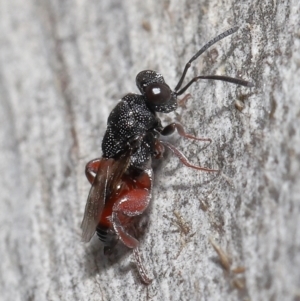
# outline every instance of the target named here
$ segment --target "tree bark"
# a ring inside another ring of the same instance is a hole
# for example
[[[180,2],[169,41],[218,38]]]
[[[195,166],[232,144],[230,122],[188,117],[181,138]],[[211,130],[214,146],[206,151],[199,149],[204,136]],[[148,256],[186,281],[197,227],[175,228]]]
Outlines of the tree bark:
[[[4,0],[0,2],[0,168],[1,172],[0,231],[0,282],[1,300],[250,300],[300,300],[300,100],[300,5],[299,0],[275,1],[177,1],[132,1]],[[147,69],[160,71],[171,88],[175,86],[188,59],[209,40],[234,25],[240,26],[239,31],[219,42],[193,63],[186,80],[198,75],[215,74],[244,78],[255,83],[255,88],[246,88],[222,82],[200,81],[187,90],[194,97],[176,113],[160,115],[164,124],[174,120],[181,122],[189,133],[213,139],[211,144],[182,139],[175,134],[170,139],[193,163],[221,170],[219,174],[196,171],[183,166],[176,157],[169,155],[156,167],[151,207],[147,214],[149,222],[139,247],[146,267],[154,281],[148,286],[141,284],[130,251],[121,248],[114,259],[103,257],[103,247],[95,236],[90,244],[80,242],[80,225],[89,188],[84,175],[84,167],[89,160],[101,156],[101,140],[105,131],[107,116],[120,98],[129,92],[137,93],[135,77],[139,71]]]

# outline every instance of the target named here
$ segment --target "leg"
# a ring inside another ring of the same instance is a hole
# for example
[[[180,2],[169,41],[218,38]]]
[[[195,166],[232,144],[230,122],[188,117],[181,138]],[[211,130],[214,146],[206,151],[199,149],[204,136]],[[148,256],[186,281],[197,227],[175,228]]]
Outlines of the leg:
[[[135,189],[130,191],[119,200],[117,204],[114,205],[113,210],[112,217],[112,221],[114,229],[117,234],[119,238],[126,246],[130,248],[134,248],[138,247],[139,243],[137,239],[136,239],[127,232],[126,227],[130,222],[128,218],[140,215],[143,213],[148,206],[150,199],[150,192],[143,189]]]
[[[85,169],[85,173],[87,178],[91,185],[92,184],[93,184],[94,179],[99,168],[101,160],[101,158],[97,158],[92,160],[87,163]]]
[[[190,134],[185,133],[183,126],[177,123],[172,123],[168,125],[161,131],[161,133],[163,136],[170,135],[176,130],[177,130],[178,134],[183,137],[200,141],[206,141],[211,142],[211,139],[209,138],[199,138],[194,136]]]
[[[128,187],[124,191],[120,191],[119,198],[112,208],[112,221],[113,227],[119,239],[128,247],[133,249],[133,253],[138,271],[143,282],[148,285],[152,281],[149,276],[148,276],[141,259],[138,248],[139,241],[127,232],[127,227],[132,225],[132,217],[140,215],[145,211],[149,204],[151,195],[152,179],[152,169],[147,169],[136,176],[134,171],[123,178],[124,183],[124,187]]]
[[[139,244],[138,240],[128,233],[126,227],[132,225],[132,217],[140,215],[145,211],[149,204],[151,195],[150,195],[152,183],[152,169],[147,169],[149,170],[144,171],[137,176],[130,175],[123,181],[128,185],[124,185],[132,188],[119,193],[119,198],[114,205],[112,211],[112,223],[115,231],[119,238],[123,243],[125,245],[130,248],[136,248]]]
[[[147,285],[151,283],[152,279],[148,276],[144,266],[138,249],[139,241],[127,232],[126,227],[130,222],[130,217],[141,215],[145,210],[148,206],[150,201],[150,195],[152,176],[152,170],[149,170],[142,173],[137,179],[133,179],[136,185],[136,188],[128,191],[113,207],[112,220],[113,226],[116,233],[120,240],[128,247],[133,249],[133,253],[137,268],[140,276],[143,282]]]
[[[191,164],[188,160],[184,155],[182,152],[181,152],[174,146],[168,142],[164,141],[158,141],[162,144],[170,150],[171,150],[173,154],[174,154],[179,158],[182,163],[188,167],[199,170],[210,172],[217,172],[220,170],[216,170],[203,167],[198,166]]]
[[[159,159],[163,158],[163,154],[165,149],[163,145],[162,144],[157,138],[155,141],[154,147],[155,151],[154,156],[155,159]]]
[[[192,97],[190,93],[186,95],[180,100],[178,100],[178,106],[181,107],[186,108],[186,104],[188,99]]]
[[[143,282],[147,285],[151,283],[152,281],[152,279],[150,279],[145,270],[144,266],[142,262],[138,248],[134,248],[133,251],[134,256],[136,263],[136,265],[138,269],[138,271],[141,277]]]

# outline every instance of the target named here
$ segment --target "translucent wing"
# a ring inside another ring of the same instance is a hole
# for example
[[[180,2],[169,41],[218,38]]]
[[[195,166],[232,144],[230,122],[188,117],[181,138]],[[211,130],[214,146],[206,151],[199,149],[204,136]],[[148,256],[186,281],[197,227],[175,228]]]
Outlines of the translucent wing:
[[[91,188],[89,194],[86,205],[84,215],[81,226],[82,232],[82,241],[87,242],[91,239],[95,232],[97,226],[101,217],[102,212],[106,201],[116,188],[121,180],[122,176],[127,169],[130,161],[130,153],[126,153],[117,159],[109,158],[101,158],[100,165]]]

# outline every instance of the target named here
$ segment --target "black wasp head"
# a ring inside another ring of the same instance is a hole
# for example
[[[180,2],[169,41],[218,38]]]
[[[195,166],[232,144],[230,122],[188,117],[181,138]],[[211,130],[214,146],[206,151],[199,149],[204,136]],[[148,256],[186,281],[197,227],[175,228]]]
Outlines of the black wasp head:
[[[136,78],[136,84],[140,91],[145,97],[147,106],[154,111],[158,112],[168,113],[177,109],[177,96],[170,88],[165,82],[163,77],[160,73],[150,70],[146,70],[139,73]]]

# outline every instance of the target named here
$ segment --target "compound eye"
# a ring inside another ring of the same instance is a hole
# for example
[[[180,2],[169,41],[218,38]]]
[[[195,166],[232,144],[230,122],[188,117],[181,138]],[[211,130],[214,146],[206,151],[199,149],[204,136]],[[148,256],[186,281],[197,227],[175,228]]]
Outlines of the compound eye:
[[[170,100],[172,91],[171,90],[168,86],[168,85],[161,83],[154,83],[150,84],[146,87],[144,92],[149,104],[156,105],[164,104],[168,102]]]

